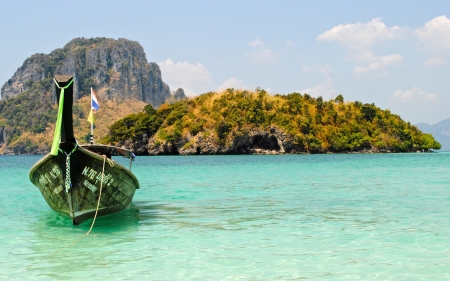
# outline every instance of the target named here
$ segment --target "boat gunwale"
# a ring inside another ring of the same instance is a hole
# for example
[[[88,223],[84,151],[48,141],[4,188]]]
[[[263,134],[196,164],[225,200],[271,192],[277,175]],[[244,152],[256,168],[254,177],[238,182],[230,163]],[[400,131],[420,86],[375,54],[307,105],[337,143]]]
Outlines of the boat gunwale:
[[[35,183],[32,177],[33,172],[37,169],[37,167],[43,163],[51,157],[59,157],[50,154],[52,153],[48,153],[34,164],[30,170],[29,174],[29,178],[32,183],[35,184]],[[78,146],[77,149],[78,150],[87,155],[95,158],[98,160],[102,161],[106,161],[105,157],[99,154],[94,152],[87,149],[82,146]],[[127,168],[118,162],[113,160],[114,159],[109,159],[114,162],[114,166],[118,166],[121,169],[127,172],[131,178],[132,178],[135,183],[137,189],[141,188],[139,182],[134,174]]]

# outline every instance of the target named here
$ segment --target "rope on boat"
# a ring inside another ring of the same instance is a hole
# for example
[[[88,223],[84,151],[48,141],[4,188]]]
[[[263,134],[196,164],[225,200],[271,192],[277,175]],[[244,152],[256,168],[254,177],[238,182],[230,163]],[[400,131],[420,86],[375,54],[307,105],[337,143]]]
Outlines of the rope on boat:
[[[60,248],[47,257],[47,259],[53,256],[58,253],[62,250],[66,248],[68,248],[75,244],[80,240],[85,237],[89,235],[94,226],[98,211],[102,192],[102,185],[104,177],[104,170],[106,161],[108,161],[108,164],[112,167],[114,167],[114,161],[106,157],[106,155],[102,155],[103,159],[104,159],[103,164],[101,181],[99,195],[95,214],[90,228],[86,234],[84,234],[78,238],[68,245]],[[33,264],[33,263],[28,266],[21,269],[15,273],[9,276],[9,278],[22,271],[28,269],[37,264],[41,263],[44,259],[41,259],[41,260]],[[69,154],[67,158],[68,159],[70,158],[70,154],[75,151],[76,147]],[[69,171],[69,176],[70,174],[70,169]]]
[[[114,164],[112,160],[108,158],[104,155],[101,156],[104,158],[102,171],[102,175],[100,185],[99,197],[98,200],[95,214],[90,228],[86,235],[89,235],[94,225],[97,215],[99,207],[102,191],[102,186],[104,177],[104,173],[105,163],[107,159],[109,164],[112,168],[114,165]]]
[[[78,143],[76,143],[76,144],[72,151],[68,154],[63,150],[60,148],[59,147],[59,151],[63,152],[66,156],[66,172],[65,185],[65,189],[66,193],[68,193],[70,188],[72,187],[70,169],[70,157],[72,154],[77,148],[78,147]]]

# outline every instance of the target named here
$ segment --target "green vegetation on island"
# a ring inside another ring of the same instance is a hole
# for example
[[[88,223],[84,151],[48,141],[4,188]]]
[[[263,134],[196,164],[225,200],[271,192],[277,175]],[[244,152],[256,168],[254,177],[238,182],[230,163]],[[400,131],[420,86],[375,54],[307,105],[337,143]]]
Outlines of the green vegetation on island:
[[[51,78],[36,82],[30,81],[29,89],[13,98],[8,99],[0,102],[0,129],[2,129],[2,134],[0,142],[4,142],[5,146],[9,146],[10,150],[20,154],[25,153],[29,153],[41,149],[46,149],[46,147],[40,147],[41,143],[49,145],[47,140],[48,136],[44,136],[45,131],[49,129],[49,125],[56,122],[57,112],[55,104],[52,102],[50,85],[52,85],[52,79]]]
[[[338,95],[334,100],[324,101],[322,97],[314,98],[307,94],[269,95],[266,91],[259,89],[252,91],[228,89],[221,93],[210,92],[196,97],[169,104],[164,104],[156,110],[151,105],[147,105],[142,112],[129,115],[111,125],[109,134],[102,142],[119,144],[132,143],[139,145],[147,145],[142,140],[144,135],[151,139],[149,146],[154,147],[169,145],[178,147],[178,151],[200,145],[197,136],[202,136],[201,141],[209,140],[219,147],[231,147],[238,137],[249,135],[253,131],[266,132],[269,136],[274,129],[284,132],[288,149],[283,150],[287,153],[334,153],[370,151],[375,152],[412,152],[441,148],[431,134],[424,134],[415,126],[402,120],[399,116],[370,104],[358,102],[344,102],[343,95]],[[220,148],[216,151],[228,151]]]

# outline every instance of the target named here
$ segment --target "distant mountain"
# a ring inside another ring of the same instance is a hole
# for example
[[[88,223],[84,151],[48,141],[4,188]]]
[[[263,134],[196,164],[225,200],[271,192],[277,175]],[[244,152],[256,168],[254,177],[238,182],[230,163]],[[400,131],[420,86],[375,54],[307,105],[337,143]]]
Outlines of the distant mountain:
[[[426,123],[420,123],[415,125],[423,132],[432,134],[435,139],[439,142],[440,142],[442,146],[441,151],[450,151],[450,117],[449,119],[443,120],[433,125],[430,125]]]

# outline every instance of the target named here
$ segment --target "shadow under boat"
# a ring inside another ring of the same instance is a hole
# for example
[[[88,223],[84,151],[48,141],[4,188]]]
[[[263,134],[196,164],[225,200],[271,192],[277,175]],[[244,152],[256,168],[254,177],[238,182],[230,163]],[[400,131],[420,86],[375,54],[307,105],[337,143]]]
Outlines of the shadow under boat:
[[[120,212],[97,218],[95,222],[95,233],[107,233],[112,231],[115,233],[124,233],[132,231],[136,231],[136,227],[145,225],[148,226],[159,224],[161,221],[166,219],[165,213],[168,207],[167,205],[158,202],[144,201],[134,201],[126,208]],[[33,223],[34,229],[44,231],[67,231],[63,230],[72,225],[72,223],[67,220],[67,216],[51,210],[47,210],[39,214],[38,219]],[[91,220],[87,220],[82,223],[72,227],[82,231],[86,231],[90,228]]]
[[[131,202],[135,192],[139,187],[139,182],[131,171],[131,161],[134,156],[131,151],[117,147],[97,144],[83,145],[78,145],[73,133],[72,105],[73,101],[73,76],[55,76],[55,88],[59,105],[58,116],[53,143],[52,151],[41,159],[30,170],[30,181],[38,187],[49,206],[54,210],[72,218],[72,223],[76,225],[97,215],[98,217],[116,213],[125,209]],[[122,156],[130,158],[130,170],[112,160],[110,156]]]

